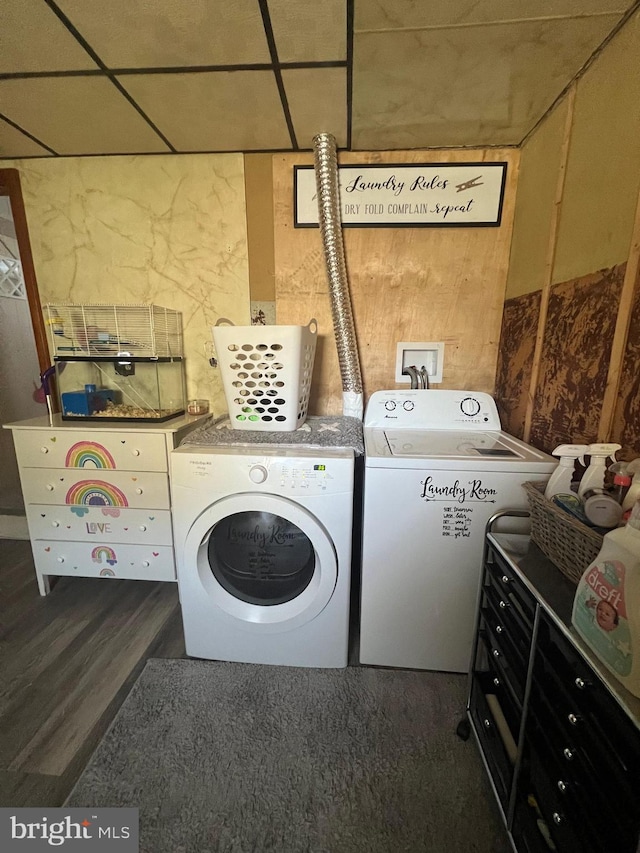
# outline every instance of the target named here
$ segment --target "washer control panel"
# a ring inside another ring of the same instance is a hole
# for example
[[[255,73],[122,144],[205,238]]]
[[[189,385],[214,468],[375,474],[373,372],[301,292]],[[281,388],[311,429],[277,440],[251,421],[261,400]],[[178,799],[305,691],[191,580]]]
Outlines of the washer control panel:
[[[483,392],[448,390],[428,390],[399,390],[379,391],[372,394],[367,404],[364,421],[364,428],[384,428],[392,425],[396,428],[452,430],[465,429],[501,430],[501,425],[495,402],[491,396]]]

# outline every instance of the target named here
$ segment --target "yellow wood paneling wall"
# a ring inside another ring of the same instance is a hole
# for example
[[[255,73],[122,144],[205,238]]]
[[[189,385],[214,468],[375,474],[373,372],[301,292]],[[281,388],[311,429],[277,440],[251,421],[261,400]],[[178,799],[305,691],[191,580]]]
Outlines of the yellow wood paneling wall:
[[[497,228],[347,228],[342,232],[366,399],[375,390],[399,387],[395,382],[396,344],[401,341],[445,341],[443,387],[493,392],[512,229],[519,151],[512,149],[339,153],[340,164],[506,161],[508,165],[502,223]],[[342,412],[342,388],[333,330],[320,229],[295,229],[293,225],[293,165],[313,163],[313,155],[275,155],[273,159],[276,307],[277,324],[306,324],[312,316],[319,321],[319,341],[309,410],[311,414],[336,414]]]
[[[626,420],[636,411],[633,400],[637,370],[638,338],[633,329],[633,317],[638,315],[640,250],[640,65],[628,61],[640,51],[640,12],[635,14],[568,92],[566,97],[523,145],[507,293],[511,301],[504,321],[522,316],[525,295],[539,293],[536,337],[528,388],[521,387],[519,401],[512,392],[522,368],[517,353],[532,349],[521,340],[517,352],[507,337],[514,330],[505,322],[497,396],[506,395],[501,409],[515,414],[505,426],[538,446],[584,440],[621,442],[629,449],[638,439],[640,430]],[[550,198],[549,170],[556,175],[554,198]],[[555,300],[554,316],[546,317],[550,300]]]

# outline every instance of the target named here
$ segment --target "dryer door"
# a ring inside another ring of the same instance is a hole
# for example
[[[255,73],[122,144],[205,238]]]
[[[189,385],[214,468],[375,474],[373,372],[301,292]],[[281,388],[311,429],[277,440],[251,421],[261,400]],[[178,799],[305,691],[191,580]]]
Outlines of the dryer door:
[[[271,633],[294,628],[315,618],[330,601],[336,585],[338,568],[335,548],[324,526],[305,508],[285,498],[272,495],[245,493],[221,499],[205,510],[192,525],[186,538],[184,556],[185,565],[197,564],[197,573],[188,573],[202,588],[200,593],[208,596],[217,609],[215,617],[233,620],[234,626],[253,632]]]

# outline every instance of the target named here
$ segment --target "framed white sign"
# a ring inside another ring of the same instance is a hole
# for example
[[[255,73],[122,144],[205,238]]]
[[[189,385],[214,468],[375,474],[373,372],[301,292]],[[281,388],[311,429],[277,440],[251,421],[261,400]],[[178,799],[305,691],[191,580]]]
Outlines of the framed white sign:
[[[477,162],[469,163],[383,164],[342,166],[338,168],[342,225],[349,227],[498,227],[501,221],[507,166],[507,162]],[[294,227],[318,227],[318,218],[315,172],[313,166],[294,166]]]

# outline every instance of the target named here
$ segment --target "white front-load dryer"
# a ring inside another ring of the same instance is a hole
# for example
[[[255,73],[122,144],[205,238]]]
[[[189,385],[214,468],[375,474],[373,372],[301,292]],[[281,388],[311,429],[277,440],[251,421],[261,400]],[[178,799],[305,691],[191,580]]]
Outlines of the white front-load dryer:
[[[354,483],[354,453],[352,449],[296,447],[186,446],[174,450],[171,455],[171,486],[178,583],[187,654],[194,657],[229,661],[311,667],[346,667],[348,654]]]

